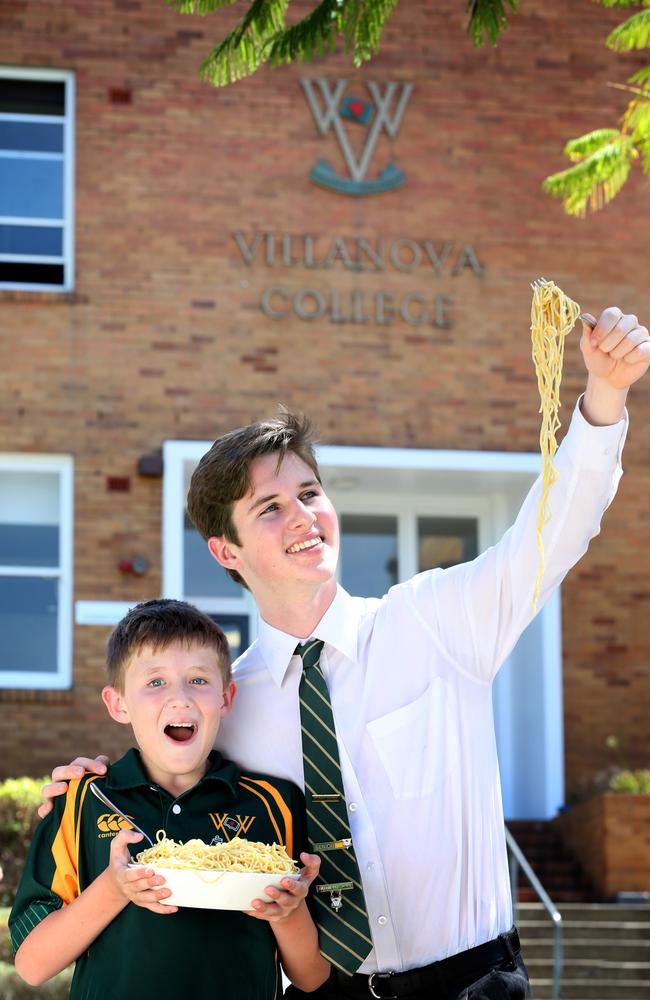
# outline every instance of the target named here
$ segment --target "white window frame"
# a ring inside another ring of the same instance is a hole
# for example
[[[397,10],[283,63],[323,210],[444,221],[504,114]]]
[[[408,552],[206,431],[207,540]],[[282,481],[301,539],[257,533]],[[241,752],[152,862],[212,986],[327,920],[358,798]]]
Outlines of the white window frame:
[[[72,610],[73,574],[73,459],[66,455],[31,455],[0,453],[0,471],[12,472],[56,473],[59,477],[59,566],[33,566],[25,567],[0,565],[0,574],[4,577],[44,577],[58,579],[57,662],[58,672],[29,672],[0,670],[0,689],[35,689],[60,690],[70,688],[72,683]]]
[[[165,441],[163,447],[162,536],[162,595],[168,598],[185,599],[184,586],[184,520],[186,504],[185,485],[185,468],[188,461],[196,464],[211,446],[212,442],[198,441]],[[203,611],[209,614],[246,616],[248,623],[249,644],[255,639],[258,631],[258,615],[252,595],[242,587],[242,595],[238,597],[215,597],[211,595],[191,595],[191,600]],[[226,572],[215,564],[215,573]]]
[[[16,79],[58,81],[65,82],[65,95],[64,116],[62,121],[64,142],[62,153],[54,153],[18,151],[24,158],[62,160],[64,168],[63,218],[59,220],[10,216],[0,216],[0,224],[50,227],[63,225],[63,254],[59,256],[20,254],[0,254],[0,260],[7,262],[43,264],[62,264],[64,269],[64,284],[46,284],[27,282],[0,282],[0,290],[17,290],[54,292],[64,293],[74,289],[74,187],[75,167],[74,160],[75,138],[75,77],[73,72],[64,70],[8,67],[0,65],[0,75]],[[0,112],[0,120],[42,122],[61,122],[60,116]],[[0,149],[0,156],[16,156],[16,152]]]
[[[417,517],[422,516],[466,516],[478,519],[478,552],[497,542],[511,525],[528,490],[540,472],[540,454],[333,446],[321,446],[316,451],[324,487],[339,514],[387,514],[397,517],[398,578],[407,579],[418,571]],[[523,654],[516,649],[500,671],[493,690],[493,698],[506,814],[511,818],[551,818],[564,802],[564,763],[560,595],[556,591],[523,636]],[[185,502],[184,472],[187,461],[197,463],[212,443],[204,441],[169,441],[164,443],[163,522],[163,593],[169,597],[183,597],[183,533]],[[257,613],[250,593],[239,599],[207,599],[198,603],[207,612],[249,614],[251,643],[257,632]],[[526,685],[533,686],[535,717],[528,732],[523,729],[518,711]],[[536,660],[529,674],[525,655],[532,646]],[[526,788],[535,787],[529,801]]]

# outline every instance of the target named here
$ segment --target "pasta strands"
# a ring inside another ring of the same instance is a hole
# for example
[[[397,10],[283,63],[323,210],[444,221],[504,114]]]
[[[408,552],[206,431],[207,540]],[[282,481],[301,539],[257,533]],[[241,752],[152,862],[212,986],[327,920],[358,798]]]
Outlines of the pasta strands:
[[[241,872],[255,872],[267,874],[290,874],[298,871],[298,867],[288,855],[283,845],[248,841],[238,837],[229,842],[213,845],[209,845],[198,839],[192,839],[184,843],[167,838],[165,832],[161,830],[157,832],[155,845],[138,853],[136,859],[139,864],[180,869]]]
[[[580,312],[580,306],[570,299],[554,282],[541,279],[533,284],[531,316],[532,355],[536,372],[541,403],[540,408],[542,419],[540,434],[540,447],[542,462],[542,490],[538,507],[537,542],[540,558],[533,598],[533,605],[536,611],[545,567],[543,529],[550,519],[551,514],[548,502],[549,490],[559,476],[552,460],[557,449],[556,433],[561,425],[558,414],[560,405],[559,389],[561,381],[565,338],[573,327]]]

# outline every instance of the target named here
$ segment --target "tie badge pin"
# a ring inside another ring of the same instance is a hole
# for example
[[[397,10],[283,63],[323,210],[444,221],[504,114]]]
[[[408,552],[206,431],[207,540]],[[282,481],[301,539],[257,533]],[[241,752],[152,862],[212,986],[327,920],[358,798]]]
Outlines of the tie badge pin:
[[[324,893],[329,892],[330,896],[330,902],[331,908],[337,912],[341,909],[343,903],[342,892],[354,889],[354,884],[351,880],[347,882],[324,884],[319,885],[315,888],[317,893]]]

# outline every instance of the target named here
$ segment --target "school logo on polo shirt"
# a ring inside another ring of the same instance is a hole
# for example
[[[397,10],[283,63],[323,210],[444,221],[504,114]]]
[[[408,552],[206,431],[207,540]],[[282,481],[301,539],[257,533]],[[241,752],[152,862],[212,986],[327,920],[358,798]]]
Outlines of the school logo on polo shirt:
[[[243,816],[240,815],[232,816],[226,813],[209,813],[210,818],[219,833],[223,833],[227,841],[237,836],[242,836],[246,834],[254,821],[255,817]]]
[[[134,829],[133,824],[119,814],[106,812],[100,815],[97,820],[98,838],[112,837],[116,836],[119,831],[125,829],[130,830]],[[129,816],[128,819],[133,819]]]

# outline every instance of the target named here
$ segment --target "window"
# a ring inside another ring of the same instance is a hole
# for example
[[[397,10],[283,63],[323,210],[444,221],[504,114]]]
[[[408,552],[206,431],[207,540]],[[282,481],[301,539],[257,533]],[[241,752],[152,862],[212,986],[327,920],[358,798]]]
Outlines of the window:
[[[223,628],[229,643],[231,655],[235,658],[246,649],[257,633],[257,614],[251,594],[234,581],[212,558],[205,542],[193,526],[185,511],[186,496],[192,473],[202,455],[208,450],[210,443],[203,442],[169,441],[164,443],[163,526],[163,596],[186,599],[208,614]]]
[[[0,288],[67,291],[73,287],[73,123],[74,77],[68,71],[0,68]]]
[[[71,682],[72,516],[72,460],[66,456],[28,456],[0,454],[0,632],[3,638],[0,654],[0,686],[7,688],[40,688],[59,689],[69,687]]]

